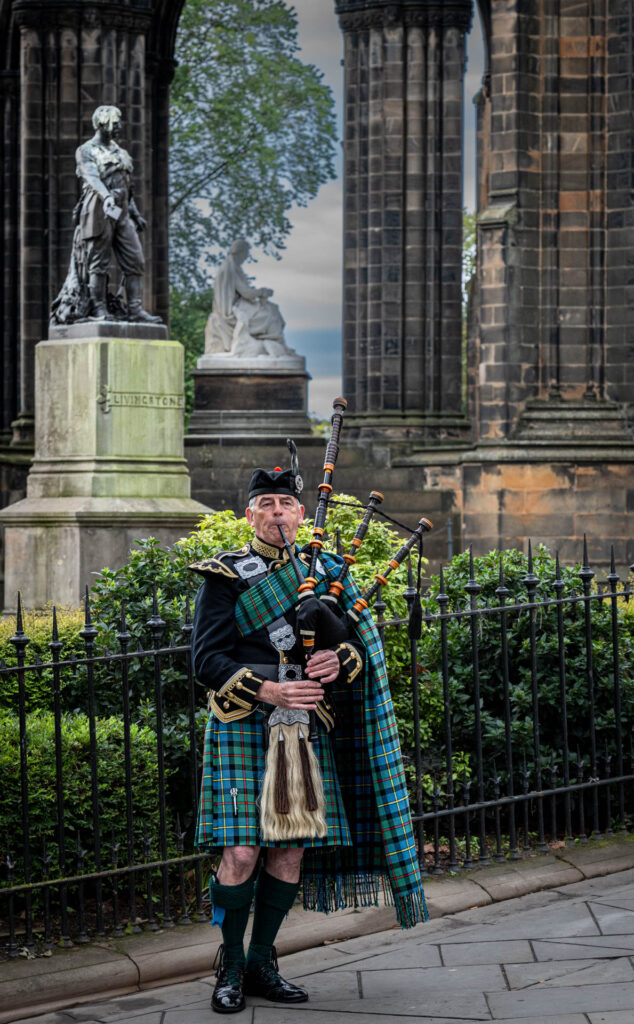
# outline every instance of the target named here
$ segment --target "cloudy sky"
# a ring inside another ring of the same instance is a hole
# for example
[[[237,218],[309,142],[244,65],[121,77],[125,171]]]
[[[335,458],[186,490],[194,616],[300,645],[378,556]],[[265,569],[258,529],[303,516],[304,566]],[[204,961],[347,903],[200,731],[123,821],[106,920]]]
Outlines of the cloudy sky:
[[[332,401],[341,389],[341,277],[342,255],[342,166],[340,158],[337,165],[338,179],[322,187],[317,197],[305,208],[295,208],[290,215],[293,229],[281,262],[265,256],[247,267],[259,286],[271,287],[287,323],[286,337],[289,344],[306,357],[308,370],[313,376],[309,391],[309,410],[323,416],[329,415]],[[342,135],[343,40],[334,11],[334,0],[293,0],[297,12],[302,59],[317,66],[322,72],[335,97],[340,139]],[[474,209],[475,123],[472,99],[480,87],[483,70],[482,36],[477,20],[468,40],[468,62],[465,86],[465,160],[464,203],[469,209]]]

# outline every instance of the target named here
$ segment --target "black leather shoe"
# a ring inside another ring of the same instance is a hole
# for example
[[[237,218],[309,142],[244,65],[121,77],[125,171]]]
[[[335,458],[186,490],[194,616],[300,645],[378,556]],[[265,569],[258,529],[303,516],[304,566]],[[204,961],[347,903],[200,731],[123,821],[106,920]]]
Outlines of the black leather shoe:
[[[236,1013],[241,1011],[246,1007],[243,988],[244,968],[242,964],[227,962],[224,951],[224,946],[220,946],[214,966],[219,957],[220,962],[217,971],[217,980],[211,1001],[211,1006],[214,1011],[220,1013]]]
[[[246,966],[244,974],[244,992],[248,995],[257,995],[274,1002],[285,1003],[295,1003],[306,1002],[309,997],[306,990],[283,979],[279,973],[277,958],[275,947],[272,947],[271,958],[269,962],[257,961]]]

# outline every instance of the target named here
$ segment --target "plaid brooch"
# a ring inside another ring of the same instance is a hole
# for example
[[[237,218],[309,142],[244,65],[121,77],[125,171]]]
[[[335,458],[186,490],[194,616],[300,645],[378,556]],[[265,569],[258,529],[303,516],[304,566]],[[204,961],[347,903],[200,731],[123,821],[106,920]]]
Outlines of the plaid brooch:
[[[352,906],[377,904],[380,884],[393,899],[399,923],[408,928],[427,918],[396,721],[393,710],[382,643],[369,610],[360,616],[357,632],[366,650],[366,669],[351,683],[331,688],[336,717],[332,738],[340,786],[353,838],[353,847],[308,849],[304,853],[303,872],[304,903],[306,908],[327,911]],[[290,565],[283,565],[240,596],[236,608],[236,623],[243,636],[268,624],[295,604],[297,583]],[[343,609],[351,608],[359,592],[349,575],[340,599]],[[343,562],[336,556],[324,553],[319,556],[327,571],[336,573]],[[330,581],[325,576],[319,582],[315,593],[324,593]]]

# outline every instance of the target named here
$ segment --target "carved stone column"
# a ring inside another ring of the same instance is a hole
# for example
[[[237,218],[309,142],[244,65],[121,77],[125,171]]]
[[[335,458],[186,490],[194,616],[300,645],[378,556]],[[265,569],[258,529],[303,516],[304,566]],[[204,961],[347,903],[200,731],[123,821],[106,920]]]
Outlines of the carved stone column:
[[[363,434],[386,431],[396,437],[438,439],[463,437],[467,427],[462,400],[461,256],[462,227],[462,139],[464,38],[472,19],[472,0],[403,0],[397,3],[380,0],[335,0],[345,39],[345,199],[344,226],[344,392],[349,401],[348,426]]]

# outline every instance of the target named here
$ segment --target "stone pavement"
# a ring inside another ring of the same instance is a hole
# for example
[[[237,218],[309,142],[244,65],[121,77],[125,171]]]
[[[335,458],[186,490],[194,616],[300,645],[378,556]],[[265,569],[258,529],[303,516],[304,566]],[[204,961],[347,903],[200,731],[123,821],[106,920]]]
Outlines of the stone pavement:
[[[634,1024],[634,868],[442,917],[408,931],[392,930],[285,956],[281,963],[282,974],[308,987],[310,1003],[288,1009],[253,998],[244,1012],[233,1016],[237,1024],[372,1024],[401,1024],[408,1019],[433,1024],[475,1024],[484,1020],[518,1024]],[[206,978],[25,1019],[24,1024],[206,1024],[219,1019],[208,1006],[215,979]]]

